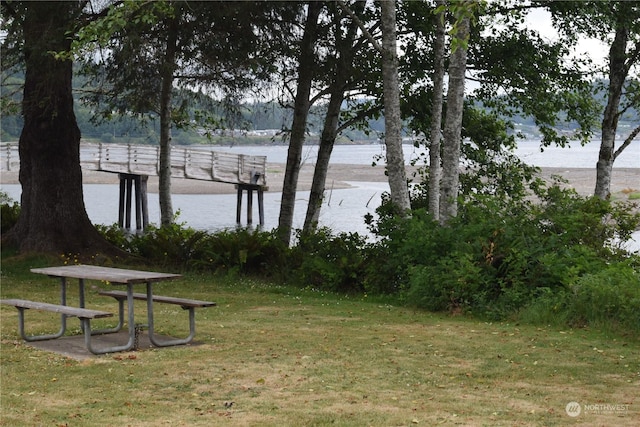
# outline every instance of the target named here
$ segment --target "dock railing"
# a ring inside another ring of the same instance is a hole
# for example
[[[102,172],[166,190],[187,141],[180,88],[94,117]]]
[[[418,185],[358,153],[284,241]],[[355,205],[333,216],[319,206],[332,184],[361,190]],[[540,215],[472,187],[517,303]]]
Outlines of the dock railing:
[[[266,156],[254,156],[188,147],[171,147],[171,177],[213,181],[234,184],[250,184],[262,186],[266,186]],[[82,143],[80,150],[80,165],[85,170],[102,171],[106,172],[153,176],[159,175],[159,147],[149,145],[100,143]],[[18,143],[1,144],[0,157],[0,171],[18,171],[20,165]]]

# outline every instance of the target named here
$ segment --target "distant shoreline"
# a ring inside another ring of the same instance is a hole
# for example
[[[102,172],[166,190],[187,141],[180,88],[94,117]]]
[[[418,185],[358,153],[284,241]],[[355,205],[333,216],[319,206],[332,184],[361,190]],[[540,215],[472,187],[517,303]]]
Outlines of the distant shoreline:
[[[353,187],[349,182],[383,182],[387,180],[383,166],[336,164],[330,166],[326,182],[327,186],[336,189]],[[541,169],[540,177],[550,182],[552,176],[561,176],[568,182],[567,186],[573,188],[581,195],[591,195],[595,186],[596,168],[554,168],[546,167]],[[228,194],[237,192],[233,184],[174,178],[172,182],[172,192],[176,194]],[[613,194],[633,192],[640,192],[640,168],[614,168],[612,179],[611,190]],[[270,192],[282,192],[285,164],[269,163],[267,167],[267,184]],[[118,175],[113,173],[90,171],[84,171],[82,181],[86,184],[118,184]],[[299,175],[298,190],[307,192],[311,187],[313,176],[313,165],[306,164],[302,167]],[[18,173],[2,171],[0,175],[0,184],[18,184]],[[150,176],[147,190],[151,193],[158,193],[158,177]],[[415,168],[407,167],[407,174],[410,178]]]

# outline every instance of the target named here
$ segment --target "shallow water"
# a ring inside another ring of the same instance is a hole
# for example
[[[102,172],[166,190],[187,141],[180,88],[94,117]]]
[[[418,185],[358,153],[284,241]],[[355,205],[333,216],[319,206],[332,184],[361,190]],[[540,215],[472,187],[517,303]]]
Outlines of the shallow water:
[[[356,232],[367,235],[368,231],[363,219],[366,214],[374,214],[381,201],[381,193],[390,190],[386,182],[351,182],[354,188],[333,190],[328,190],[321,210],[320,225],[329,227],[337,232]],[[178,221],[196,229],[212,231],[236,227],[236,194],[174,194],[172,198],[174,211],[179,212]],[[597,159],[598,143],[570,149],[550,148],[541,153],[536,142],[522,142],[516,154],[530,164],[543,167],[593,168]],[[118,217],[118,185],[108,184],[84,184],[85,205],[90,219],[96,224],[116,224]],[[370,164],[376,156],[384,153],[383,146],[374,145],[336,146],[332,159],[332,163],[351,164]],[[266,155],[270,163],[286,163],[287,146],[253,146],[249,147],[214,147],[218,150],[254,155]],[[264,197],[265,229],[270,230],[277,226],[280,207],[281,192],[265,192]],[[615,161],[616,168],[638,168],[640,184],[640,143],[631,146]],[[301,228],[303,224],[309,195],[309,191],[300,191],[297,196],[293,228]],[[158,224],[160,219],[158,195],[149,193],[148,198],[150,223]],[[1,184],[1,189],[14,199],[19,201],[21,190],[19,185]],[[419,151],[412,146],[404,146],[406,161],[419,156]],[[307,147],[302,161],[315,162],[315,147]],[[630,250],[640,250],[640,232],[636,232]],[[257,199],[254,195],[253,225],[258,223]],[[242,224],[246,226],[246,194],[243,199]],[[135,217],[131,222],[135,228]]]

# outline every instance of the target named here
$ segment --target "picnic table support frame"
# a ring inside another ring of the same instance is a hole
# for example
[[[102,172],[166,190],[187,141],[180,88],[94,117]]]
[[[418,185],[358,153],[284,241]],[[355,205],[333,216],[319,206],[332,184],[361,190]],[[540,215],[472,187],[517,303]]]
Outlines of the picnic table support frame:
[[[65,334],[67,326],[66,323],[67,315],[64,314],[60,314],[61,318],[61,325],[59,330],[57,333],[32,336],[27,336],[24,326],[24,309],[18,307],[19,333],[22,339],[27,342],[32,342],[48,340],[60,338]],[[66,305],[66,279],[61,277],[60,305]]]
[[[121,330],[123,326],[123,314],[124,301],[119,301],[119,322],[116,327],[91,331],[90,324],[90,319],[80,319],[81,323],[81,329],[85,336],[85,344],[88,350],[94,354],[101,354],[132,350],[135,344],[135,327],[129,327],[129,338],[127,344],[97,349],[92,345],[91,338],[92,335],[99,335],[117,332]],[[57,334],[45,335],[27,338],[23,330],[23,310],[19,310],[20,334],[25,341],[47,340],[61,337],[66,331],[66,315],[61,314],[61,329]],[[134,325],[134,307],[132,295],[133,295],[133,284],[127,284],[128,302],[128,319],[129,325]],[[79,277],[78,281],[79,287],[79,308],[85,308],[85,279]],[[67,282],[66,277],[61,277],[61,305],[66,305],[66,288]]]
[[[100,330],[93,333],[85,333],[85,345],[90,352],[97,355],[100,354],[113,353],[117,352],[134,350],[136,338],[135,322],[134,315],[133,284],[129,283],[127,286],[128,315],[129,335],[128,342],[123,345],[119,345],[97,349],[93,345],[91,341],[91,336],[93,335],[107,333],[106,330]],[[89,319],[81,319],[83,322],[83,328],[90,328],[90,323]],[[119,326],[121,327],[121,322]]]
[[[189,309],[189,320],[190,332],[188,337],[180,339],[175,339],[159,341],[155,336],[154,329],[153,302],[152,283],[148,282],[147,285],[147,299],[148,327],[148,338],[153,345],[157,347],[163,347],[188,344],[192,341],[195,336],[195,307],[183,307],[183,309]]]
[[[124,323],[124,299],[117,299],[118,307],[118,323],[115,327],[111,328],[106,328],[92,331],[92,335],[103,335],[107,334],[116,333],[123,329]]]

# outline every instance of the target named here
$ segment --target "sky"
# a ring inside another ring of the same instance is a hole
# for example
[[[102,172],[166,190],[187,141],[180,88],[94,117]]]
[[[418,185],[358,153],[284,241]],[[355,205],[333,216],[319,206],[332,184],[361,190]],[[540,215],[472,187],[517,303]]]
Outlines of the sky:
[[[553,28],[551,20],[551,15],[548,11],[541,9],[533,9],[527,17],[526,22],[529,28],[538,30],[542,36],[552,41],[558,40],[559,36],[557,31]],[[576,55],[588,54],[596,64],[605,64],[608,53],[608,48],[601,40],[586,38],[580,39],[576,48]]]

